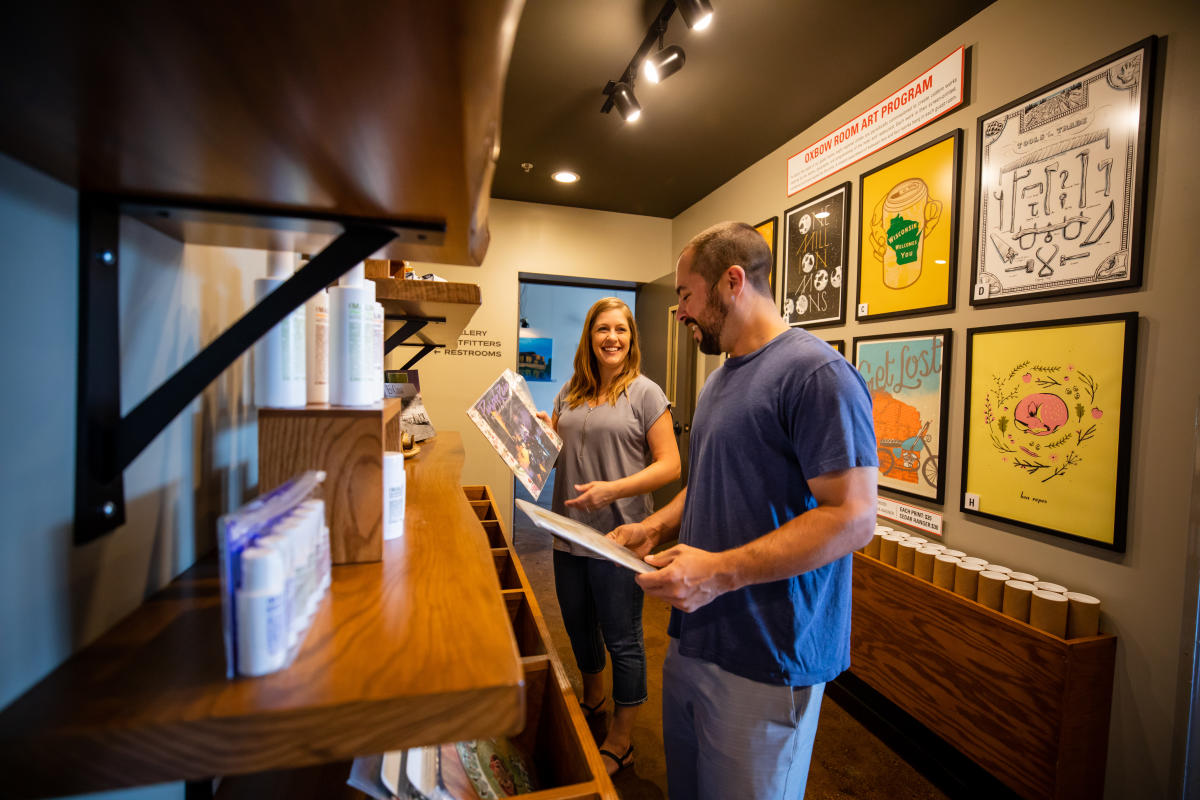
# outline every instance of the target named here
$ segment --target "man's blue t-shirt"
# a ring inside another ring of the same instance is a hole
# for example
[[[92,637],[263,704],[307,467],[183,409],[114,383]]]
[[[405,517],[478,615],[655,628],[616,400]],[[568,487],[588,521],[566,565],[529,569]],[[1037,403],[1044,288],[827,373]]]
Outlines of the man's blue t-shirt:
[[[758,538],[817,505],[806,479],[841,470],[878,465],[870,394],[862,377],[838,352],[800,328],[782,333],[754,352],[729,359],[709,377],[699,397],[691,432],[687,494],[679,542],[710,551],[725,551]],[[851,556],[847,556],[803,575],[728,592],[693,613],[672,612],[668,633],[679,639],[680,654],[709,661],[736,675],[767,683],[802,686],[829,681],[848,668],[851,597]]]

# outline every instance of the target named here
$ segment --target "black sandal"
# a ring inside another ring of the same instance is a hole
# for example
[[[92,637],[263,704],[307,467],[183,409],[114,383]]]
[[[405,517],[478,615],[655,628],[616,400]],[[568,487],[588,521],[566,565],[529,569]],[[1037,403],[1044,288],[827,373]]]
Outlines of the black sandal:
[[[584,713],[586,718],[590,721],[601,716],[604,712],[604,708],[606,701],[606,697],[594,706],[589,706],[580,699],[579,703]]]
[[[631,744],[622,756],[618,756],[611,751],[603,748],[599,750],[602,757],[608,757],[617,765],[617,769],[610,773],[610,776],[614,776],[629,767],[633,765],[633,745]]]

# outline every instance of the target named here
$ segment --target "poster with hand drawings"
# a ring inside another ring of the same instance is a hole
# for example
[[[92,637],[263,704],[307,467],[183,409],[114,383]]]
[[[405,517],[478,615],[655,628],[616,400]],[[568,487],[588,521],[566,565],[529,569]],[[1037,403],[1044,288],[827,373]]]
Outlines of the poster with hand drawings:
[[[962,130],[956,129],[860,176],[860,231],[856,319],[862,321],[954,309],[958,226],[958,191],[961,170]]]
[[[562,446],[562,440],[551,427],[536,417],[536,407],[523,377],[507,368],[466,412],[488,441],[534,498],[538,497],[546,483]]]
[[[778,217],[774,216],[753,226],[758,233],[762,236],[769,246],[771,254],[771,268],[769,274],[769,282],[773,297],[775,290],[775,282],[776,246],[778,235],[777,231]]]
[[[846,182],[830,191],[795,206],[785,212],[785,248],[780,306],[782,315],[790,326],[816,327],[843,324],[845,320],[845,290],[849,228],[850,183]]]
[[[1128,313],[967,329],[967,387],[961,506],[963,511],[1123,552],[1125,547],[1133,393],[1138,315]]]
[[[952,332],[950,328],[910,333],[857,337],[853,340],[853,363],[865,380],[871,393],[879,466],[879,488],[943,504],[945,491],[945,448]]]
[[[1147,130],[1155,40],[1152,36],[979,118],[975,239],[971,304],[980,305],[1020,301],[1032,298],[1140,286],[1144,221]]]

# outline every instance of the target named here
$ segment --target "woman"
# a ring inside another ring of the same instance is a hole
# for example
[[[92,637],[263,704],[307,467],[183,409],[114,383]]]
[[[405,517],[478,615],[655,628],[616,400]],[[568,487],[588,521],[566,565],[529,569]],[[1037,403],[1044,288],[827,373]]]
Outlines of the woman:
[[[629,307],[617,298],[604,298],[589,310],[574,360],[574,375],[555,400],[552,424],[563,440],[551,508],[604,533],[624,523],[643,520],[652,510],[650,492],[680,477],[680,460],[667,398],[654,382],[640,374],[640,352],[636,325]],[[637,707],[647,699],[642,622],[643,593],[634,581],[634,572],[556,538],[554,558],[556,590],[563,618],[583,680],[584,694],[581,704],[590,718],[600,714],[605,704],[603,674],[606,646],[613,665],[614,719],[600,748],[610,775],[633,763],[632,733]]]

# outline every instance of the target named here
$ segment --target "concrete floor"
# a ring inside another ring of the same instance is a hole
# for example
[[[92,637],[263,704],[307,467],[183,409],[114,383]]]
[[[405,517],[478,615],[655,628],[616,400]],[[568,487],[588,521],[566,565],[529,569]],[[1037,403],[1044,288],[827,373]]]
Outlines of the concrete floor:
[[[943,800],[947,797],[826,695],[816,738],[806,796],[808,800],[876,799],[885,800]],[[635,765],[614,777],[614,783],[623,800],[661,800],[668,797],[661,734],[661,668],[667,645],[668,605],[646,598],[643,621],[648,667],[648,688],[650,699],[641,711],[634,733]],[[552,641],[578,693],[581,683],[562,622],[554,590],[550,534],[530,525],[519,512],[514,522],[514,544],[550,629]]]

